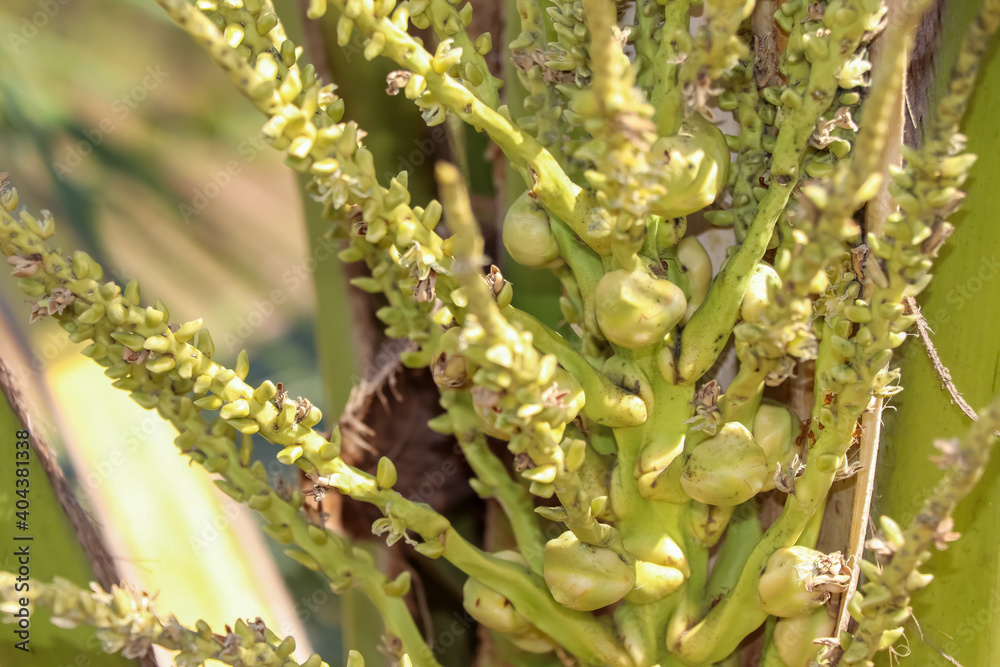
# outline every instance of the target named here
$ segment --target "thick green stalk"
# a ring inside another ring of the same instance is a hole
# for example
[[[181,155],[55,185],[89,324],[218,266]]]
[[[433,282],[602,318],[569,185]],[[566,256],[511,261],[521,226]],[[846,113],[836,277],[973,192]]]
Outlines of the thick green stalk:
[[[653,493],[656,478],[665,479],[665,468],[680,455],[684,447],[685,420],[690,416],[693,388],[677,387],[658,380],[655,356],[649,355],[640,366],[652,387],[651,405],[646,406],[651,418],[639,426],[614,429],[618,450],[618,462],[613,474],[610,502],[626,547],[639,559],[651,561],[661,555],[657,549],[649,549],[649,538],[655,536],[653,542],[672,541],[683,554],[696,547],[685,543],[684,520],[686,516],[686,504],[649,499],[643,493]],[[680,591],[649,603],[639,604],[626,601],[616,613],[616,623],[625,637],[625,643],[637,664],[654,664],[664,649],[663,631],[670,616],[685,594]],[[671,563],[683,571],[688,569],[687,563]]]
[[[739,506],[734,513],[712,568],[706,587],[706,599],[710,605],[725,595],[734,587],[743,571],[747,560],[763,534],[758,513],[758,503],[754,499]]]
[[[654,70],[652,91],[650,95],[651,102],[656,109],[656,117],[657,131],[660,136],[673,136],[679,130],[685,114],[683,92],[676,79],[680,68],[681,45],[678,39],[682,37],[687,41],[691,40],[688,31],[689,22],[690,0],[675,0],[666,4],[664,10],[664,26],[659,47],[652,65]]]
[[[461,392],[443,392],[442,402],[448,409],[456,426],[456,435],[465,457],[480,483],[491,491],[510,522],[519,551],[527,560],[533,572],[540,575],[542,571],[543,536],[538,524],[538,518],[534,511],[534,504],[525,487],[513,479],[501,460],[490,450],[484,434],[478,431],[469,396]],[[472,426],[470,430],[464,430],[460,425]]]

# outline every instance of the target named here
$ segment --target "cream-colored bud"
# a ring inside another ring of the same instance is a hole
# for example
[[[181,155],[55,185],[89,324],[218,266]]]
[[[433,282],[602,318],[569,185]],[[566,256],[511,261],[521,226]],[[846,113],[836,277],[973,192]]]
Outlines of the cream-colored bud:
[[[635,348],[659,342],[682,318],[687,307],[687,302],[681,289],[671,282],[640,271],[617,270],[603,275],[597,287],[595,297],[598,324],[608,340],[624,347]]]
[[[570,530],[559,537],[549,541],[544,548],[544,579],[555,600],[568,608],[580,611],[590,611],[607,606],[621,599],[633,588],[635,581],[634,563],[628,562],[625,558],[609,548],[593,546],[580,541]]]
[[[749,500],[761,490],[769,476],[765,452],[754,440],[750,432],[739,422],[730,422],[723,425],[717,434],[698,445],[684,464],[681,482],[684,491],[691,497],[705,504],[723,506],[733,506]]]

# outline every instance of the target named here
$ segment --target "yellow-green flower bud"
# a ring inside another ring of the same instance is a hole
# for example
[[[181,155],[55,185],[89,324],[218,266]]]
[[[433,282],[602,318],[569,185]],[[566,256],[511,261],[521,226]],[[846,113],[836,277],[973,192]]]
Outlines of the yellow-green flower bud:
[[[659,342],[683,317],[688,304],[681,289],[671,282],[640,271],[617,270],[603,275],[596,289],[595,300],[598,323],[602,332],[609,341],[627,348],[636,348]]]
[[[532,199],[528,192],[524,192],[510,207],[504,219],[502,234],[504,246],[513,259],[520,264],[528,267],[539,268],[548,266],[560,256],[559,247],[554,234],[551,230],[548,215],[542,206]]]
[[[581,542],[570,530],[559,537],[549,541],[544,548],[544,579],[555,600],[568,608],[580,611],[590,611],[607,606],[621,599],[633,588],[635,581],[634,565],[613,550],[603,547],[598,547]]]
[[[761,490],[769,476],[765,452],[755,441],[746,427],[737,422],[730,422],[723,425],[717,434],[698,445],[684,464],[681,482],[684,491],[692,498],[706,504],[722,506],[733,506],[749,500]]]
[[[770,558],[765,569],[758,582],[758,592],[765,612],[780,617],[792,617],[807,613],[811,610],[826,603],[834,593],[843,592],[850,580],[850,573],[839,552],[829,555],[801,546],[778,549]]]
[[[438,386],[454,389],[465,389],[471,386],[471,377],[477,367],[464,355],[460,353],[459,339],[463,330],[459,327],[452,327],[442,334],[435,349],[431,367],[433,379]]]
[[[816,639],[830,636],[834,633],[835,620],[829,613],[826,607],[821,607],[809,613],[789,618],[780,618],[775,625],[772,641],[781,659],[787,667],[808,667],[816,662],[821,647],[812,642]]]
[[[388,457],[381,457],[378,463],[376,479],[379,489],[390,489],[395,485],[397,478],[397,472],[394,464]]]

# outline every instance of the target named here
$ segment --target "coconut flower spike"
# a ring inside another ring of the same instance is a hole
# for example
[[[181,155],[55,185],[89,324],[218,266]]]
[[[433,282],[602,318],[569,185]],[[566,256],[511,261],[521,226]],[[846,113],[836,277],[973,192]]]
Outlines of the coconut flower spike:
[[[832,643],[821,664],[832,664],[826,661],[840,654],[841,664],[870,666],[876,653],[889,647],[904,633],[903,624],[911,617],[910,598],[913,593],[929,584],[933,576],[919,572],[919,567],[930,559],[932,547],[942,550],[959,536],[952,531],[951,515],[955,507],[972,489],[984,472],[1000,428],[1000,398],[981,412],[978,420],[961,440],[939,442],[939,465],[947,470],[945,475],[934,489],[909,527],[904,531],[890,518],[882,516],[880,535],[869,543],[869,548],[887,560],[880,567],[867,560],[862,565],[867,581],[851,600],[847,609],[859,625],[852,635],[842,635],[836,644]]]
[[[198,667],[209,659],[231,667],[331,667],[315,653],[304,661],[294,659],[295,642],[292,637],[280,638],[258,618],[252,621],[237,620],[232,627],[226,625],[225,634],[216,634],[204,620],[198,620],[193,628],[182,625],[173,615],[165,618],[157,614],[153,600],[148,594],[125,587],[114,586],[107,592],[93,583],[90,590],[80,589],[70,581],[57,577],[50,583],[31,580],[25,594],[13,574],[0,573],[0,606],[14,605],[27,594],[32,607],[43,606],[53,608],[52,623],[62,628],[89,626],[94,628],[105,653],[121,653],[124,658],[133,659],[145,655],[153,645],[179,652],[172,658],[177,667]],[[355,651],[346,664],[350,667],[363,667],[364,662]]]

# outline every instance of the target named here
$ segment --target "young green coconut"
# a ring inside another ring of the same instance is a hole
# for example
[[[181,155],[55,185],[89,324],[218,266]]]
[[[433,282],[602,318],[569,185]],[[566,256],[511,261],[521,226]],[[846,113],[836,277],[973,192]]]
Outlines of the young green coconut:
[[[816,662],[821,647],[813,642],[817,638],[833,636],[836,623],[827,606],[823,605],[807,613],[792,617],[778,619],[774,627],[772,642],[779,656],[786,667],[809,667]]]
[[[739,422],[728,422],[722,426],[716,434],[699,444],[684,463],[681,478],[681,486],[690,497],[708,505],[731,507],[750,499],[763,489],[769,477],[767,454],[755,440],[749,430]]]
[[[758,590],[764,610],[769,614],[784,618],[799,616],[827,603],[833,594],[845,591],[851,579],[851,572],[840,553],[825,554],[800,545],[776,550],[770,558],[758,582]]]
[[[681,288],[668,280],[658,278],[645,271],[616,270],[603,275],[596,289],[595,298],[598,323],[602,332],[610,342],[632,349],[659,342],[684,317],[687,307],[687,301]]]
[[[554,599],[566,607],[579,611],[592,611],[617,602],[633,589],[635,582],[635,565],[610,548],[595,546],[581,542],[572,531],[567,531],[559,537],[549,541],[544,548],[544,579]]]
[[[549,216],[542,206],[526,191],[511,205],[504,219],[502,230],[503,244],[513,260],[522,265],[533,268],[542,268],[550,266],[560,257],[560,250],[555,236],[550,227]]]
[[[676,134],[659,138],[650,149],[651,155],[661,156],[655,165],[659,179],[666,187],[666,193],[651,202],[650,210],[655,214],[669,219],[687,215],[700,210],[715,201],[726,183],[730,161],[730,150],[723,132],[698,112],[687,117]]]

